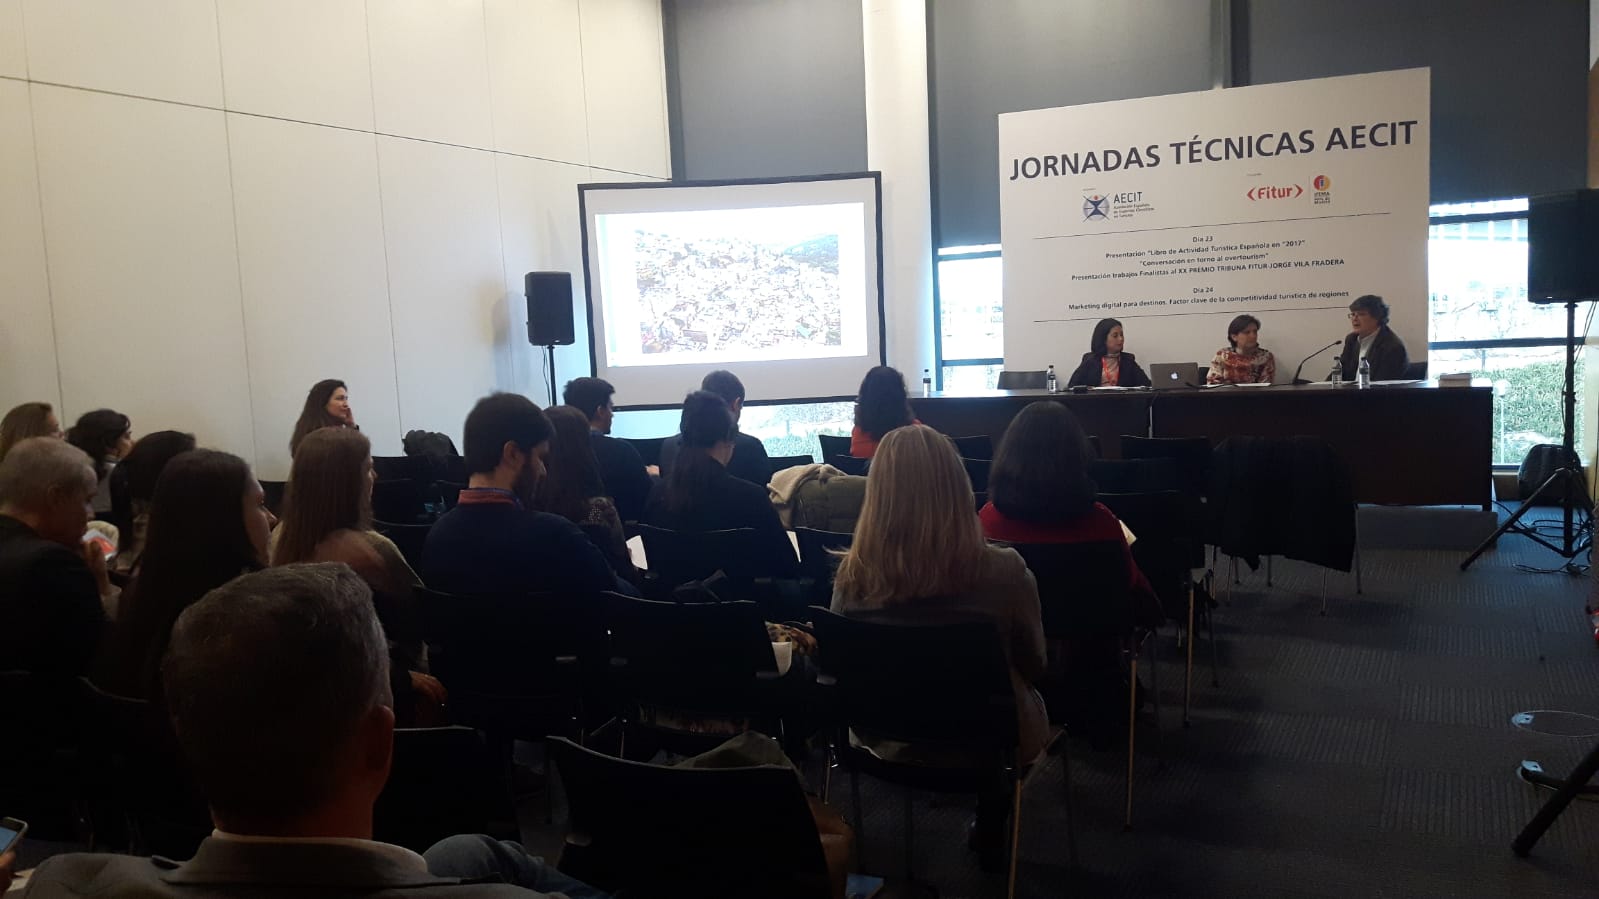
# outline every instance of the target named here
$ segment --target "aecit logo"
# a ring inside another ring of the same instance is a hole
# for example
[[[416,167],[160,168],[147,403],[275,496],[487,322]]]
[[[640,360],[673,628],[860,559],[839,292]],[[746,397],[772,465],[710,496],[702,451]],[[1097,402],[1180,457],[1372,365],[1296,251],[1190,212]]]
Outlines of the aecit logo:
[[[1084,196],[1082,209],[1085,221],[1100,220],[1106,220],[1110,217],[1111,205],[1109,199],[1101,195]]]
[[[1295,199],[1304,193],[1302,186],[1295,184],[1284,187],[1271,186],[1251,188],[1247,193],[1247,198],[1253,201],[1287,199]]]

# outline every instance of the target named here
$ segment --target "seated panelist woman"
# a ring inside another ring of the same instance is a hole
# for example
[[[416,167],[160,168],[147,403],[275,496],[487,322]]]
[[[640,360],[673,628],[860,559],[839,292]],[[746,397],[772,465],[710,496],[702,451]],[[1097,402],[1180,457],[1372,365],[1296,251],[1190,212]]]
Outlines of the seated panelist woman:
[[[1068,386],[1091,386],[1149,387],[1151,382],[1132,354],[1123,352],[1125,337],[1121,323],[1111,317],[1099,321],[1093,332],[1090,352],[1086,353],[1068,381]]]
[[[1229,325],[1227,334],[1229,346],[1218,350],[1210,364],[1206,379],[1207,384],[1273,383],[1275,375],[1275,361],[1272,353],[1259,346],[1260,321],[1250,314],[1238,315]]]

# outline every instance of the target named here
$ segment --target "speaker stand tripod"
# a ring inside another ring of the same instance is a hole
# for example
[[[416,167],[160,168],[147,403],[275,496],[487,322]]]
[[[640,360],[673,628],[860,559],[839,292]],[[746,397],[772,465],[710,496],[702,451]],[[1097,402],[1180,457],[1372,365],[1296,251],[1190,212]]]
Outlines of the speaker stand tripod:
[[[1565,302],[1567,314],[1567,334],[1563,397],[1563,450],[1567,465],[1554,471],[1530,496],[1526,497],[1506,521],[1459,565],[1463,572],[1505,533],[1519,534],[1554,552],[1565,560],[1562,567],[1568,574],[1581,575],[1586,567],[1576,559],[1591,548],[1594,532],[1593,507],[1588,498],[1588,486],[1579,464],[1570,464],[1578,458],[1574,449],[1576,332],[1576,300]],[[1562,509],[1562,529],[1560,542],[1556,543],[1533,527],[1519,524],[1520,520],[1551,487],[1557,487]],[[1581,508],[1573,508],[1580,502]]]
[[[556,405],[556,386],[554,345],[546,345],[544,348],[547,354],[548,376],[547,384],[549,393],[549,405],[552,406]]]

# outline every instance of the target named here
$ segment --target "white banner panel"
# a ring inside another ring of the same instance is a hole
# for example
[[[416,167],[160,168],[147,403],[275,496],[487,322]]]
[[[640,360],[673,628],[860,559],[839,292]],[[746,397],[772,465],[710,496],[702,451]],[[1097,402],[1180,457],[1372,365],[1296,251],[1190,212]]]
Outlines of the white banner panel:
[[[1347,305],[1360,294],[1380,294],[1392,308],[1391,326],[1406,343],[1413,362],[1427,358],[1427,238],[1429,191],[1429,69],[1413,69],[1004,114],[999,121],[1006,366],[1013,369],[1057,368],[1063,381],[1088,349],[1092,328],[1104,316],[1123,321],[1127,347],[1142,363],[1208,361],[1226,342],[1227,322],[1244,311],[1262,319],[1260,344],[1277,356],[1277,381],[1289,381],[1300,359],[1348,333]],[[1324,378],[1335,349],[1306,366],[1305,377]]]

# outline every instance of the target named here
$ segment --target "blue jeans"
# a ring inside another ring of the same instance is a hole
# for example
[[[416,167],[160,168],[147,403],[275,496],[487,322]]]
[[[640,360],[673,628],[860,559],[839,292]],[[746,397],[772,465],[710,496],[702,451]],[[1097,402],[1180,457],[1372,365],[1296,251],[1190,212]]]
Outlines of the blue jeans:
[[[482,834],[464,834],[449,837],[435,844],[423,853],[430,872],[437,876],[476,879],[497,877],[503,882],[543,893],[561,893],[573,899],[610,899],[608,894],[561,873],[542,859],[531,855],[518,843],[497,840]]]

